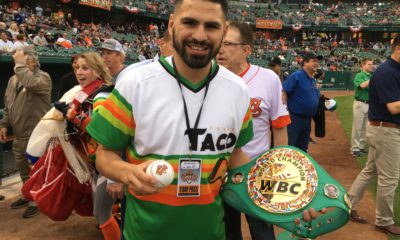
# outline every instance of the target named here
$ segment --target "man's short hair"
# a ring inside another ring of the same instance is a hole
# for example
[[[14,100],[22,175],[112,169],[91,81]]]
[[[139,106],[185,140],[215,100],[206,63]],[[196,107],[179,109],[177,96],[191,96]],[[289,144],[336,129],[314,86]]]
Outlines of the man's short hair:
[[[24,40],[24,34],[17,34],[16,39],[22,41]]]
[[[269,61],[269,65],[270,67],[281,66],[282,64],[282,62],[280,58],[276,56],[276,57],[271,58],[270,63]]]
[[[393,51],[397,46],[400,46],[400,35],[398,34],[391,42],[391,47]]]
[[[365,58],[361,60],[361,65],[363,66],[364,65],[369,61],[374,61],[370,58]]]
[[[220,4],[224,15],[225,17],[226,18],[228,14],[228,1],[226,0],[205,0],[203,1],[207,1],[215,3]],[[175,0],[174,8],[175,10],[179,8],[179,7],[182,3],[185,0]]]
[[[242,44],[251,46],[252,50],[254,47],[254,36],[253,31],[250,26],[246,23],[245,22],[241,22],[231,21],[233,22],[229,22],[228,28],[232,27],[236,28],[239,32],[241,37],[241,42]]]

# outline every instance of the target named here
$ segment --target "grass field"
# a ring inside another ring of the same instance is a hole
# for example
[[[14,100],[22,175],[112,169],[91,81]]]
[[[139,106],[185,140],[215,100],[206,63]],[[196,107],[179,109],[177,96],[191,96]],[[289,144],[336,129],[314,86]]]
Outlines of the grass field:
[[[353,100],[353,96],[342,96],[334,98],[338,103],[338,111],[340,120],[350,143],[351,134],[352,122],[353,113],[352,112]],[[394,203],[395,220],[396,224],[400,224],[400,188],[397,188]],[[366,165],[367,157],[358,157],[357,160],[359,164],[360,168],[362,168]],[[376,180],[371,185],[370,190],[375,199],[376,196]],[[389,240],[400,240],[400,236],[389,235]]]

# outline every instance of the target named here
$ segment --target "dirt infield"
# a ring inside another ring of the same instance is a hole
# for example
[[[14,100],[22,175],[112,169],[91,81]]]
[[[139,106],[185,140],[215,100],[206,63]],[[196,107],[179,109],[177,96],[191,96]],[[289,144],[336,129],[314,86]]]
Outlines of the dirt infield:
[[[21,215],[25,209],[15,210],[10,209],[10,204],[16,197],[0,202],[0,239],[5,240],[30,239],[69,239],[73,240],[88,239],[102,239],[99,231],[93,218],[85,218],[75,215],[64,222],[54,222],[50,220],[42,214],[30,219],[22,219]],[[314,138],[317,144],[310,144],[310,153],[323,167],[329,174],[335,178],[348,190],[360,170],[356,162],[356,159],[349,154],[349,144],[339,120],[337,112],[332,113],[328,112],[326,116],[326,137],[322,139],[318,138]],[[344,227],[337,231],[318,238],[322,240],[387,240],[386,234],[379,233],[374,230],[374,212],[375,206],[370,193],[368,191],[361,202],[358,210],[360,214],[368,219],[368,224],[358,224],[350,222]],[[353,94],[352,92],[328,92],[324,95],[331,97],[342,95]],[[243,223],[243,227],[244,239],[250,239],[246,224],[247,223]]]

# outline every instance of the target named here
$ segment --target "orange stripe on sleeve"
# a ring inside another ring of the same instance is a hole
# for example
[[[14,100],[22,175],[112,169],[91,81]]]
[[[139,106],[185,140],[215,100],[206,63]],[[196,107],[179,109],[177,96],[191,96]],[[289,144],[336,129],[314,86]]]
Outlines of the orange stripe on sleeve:
[[[251,117],[251,113],[250,108],[249,108],[246,113],[245,117],[243,121],[243,123],[247,122],[250,118]]]
[[[104,104],[105,100],[96,100],[96,101],[93,105],[93,109],[95,109],[99,107],[99,106]]]
[[[135,123],[133,120],[126,116],[126,113],[121,110],[115,103],[109,100],[108,100],[103,103],[104,108],[106,108],[113,116],[119,120],[129,128],[135,128]]]
[[[275,128],[280,128],[288,126],[291,122],[290,116],[288,115],[284,115],[286,116],[281,116],[276,119],[277,120],[272,120],[272,127]]]

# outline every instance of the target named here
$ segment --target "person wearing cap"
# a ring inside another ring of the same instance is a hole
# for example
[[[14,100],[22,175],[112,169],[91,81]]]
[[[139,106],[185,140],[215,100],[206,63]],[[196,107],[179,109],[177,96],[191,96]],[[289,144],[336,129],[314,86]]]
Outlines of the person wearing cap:
[[[317,113],[319,102],[320,93],[316,86],[316,82],[314,75],[317,71],[319,67],[319,61],[321,58],[314,53],[308,52],[303,55],[303,68],[289,75],[283,83],[283,89],[287,96],[287,103],[292,123],[287,127],[288,131],[289,145],[297,147],[306,152],[307,152],[309,142],[310,142],[311,124],[312,117]]]
[[[30,168],[25,154],[28,140],[33,130],[43,115],[50,109],[52,82],[49,74],[41,70],[37,53],[30,47],[23,47],[14,52],[13,57],[15,65],[14,69],[15,75],[10,78],[6,90],[4,100],[4,113],[3,118],[0,122],[0,142],[4,143],[11,137],[7,128],[11,128],[15,137],[13,141],[12,149],[18,170],[21,178],[23,182],[28,181]],[[39,213],[39,209],[27,200],[21,198],[11,204],[11,209],[17,209],[29,206],[22,216],[25,218],[33,217]]]
[[[396,235],[400,235],[400,227],[394,223],[394,215],[393,204],[395,192],[398,185],[400,173],[400,67],[400,36],[398,35],[392,42],[391,48],[392,52],[391,56],[381,65],[376,70],[372,75],[369,84],[369,101],[368,118],[369,122],[366,129],[366,139],[369,146],[368,160],[365,166],[356,179],[350,189],[349,194],[352,205],[351,219],[356,222],[363,223],[367,223],[366,219],[358,215],[357,210],[357,206],[369,184],[373,179],[377,179],[376,207],[375,214],[375,227],[377,231],[388,233]]]
[[[123,199],[124,191],[124,184],[107,179],[99,173],[98,179],[103,179],[104,181],[99,182],[96,188],[96,193],[94,196],[94,214],[101,228],[105,239],[113,239],[112,235],[106,234],[109,232],[117,232],[121,232],[115,219],[111,214],[113,206],[117,199]],[[115,85],[119,73],[125,68],[124,64],[125,60],[125,52],[121,43],[114,39],[108,39],[104,41],[99,49],[102,57],[112,77],[111,83]]]
[[[355,76],[354,81],[355,94],[353,106],[353,120],[352,127],[351,150],[351,154],[356,157],[358,157],[367,154],[367,152],[364,148],[366,144],[366,125],[368,120],[369,92],[369,84],[371,76],[373,69],[373,63],[372,59],[366,58],[361,61],[361,66],[362,70]]]
[[[124,64],[125,60],[125,52],[121,43],[114,39],[108,39],[104,41],[99,50],[101,51],[101,55],[105,62],[109,70],[111,75],[113,78],[112,80],[112,84],[115,84],[119,73],[125,68]]]

